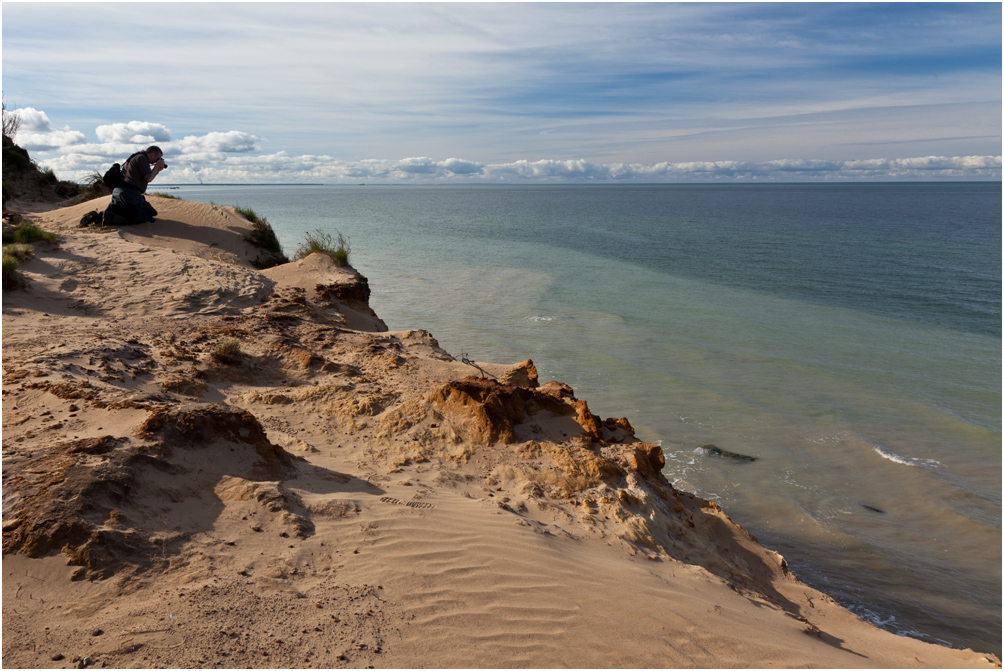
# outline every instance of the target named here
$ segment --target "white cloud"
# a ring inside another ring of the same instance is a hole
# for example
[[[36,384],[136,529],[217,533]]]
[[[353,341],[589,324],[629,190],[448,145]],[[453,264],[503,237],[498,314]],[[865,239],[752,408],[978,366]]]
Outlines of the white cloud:
[[[53,129],[49,118],[45,112],[31,107],[15,109],[12,113],[20,119],[20,126],[16,137],[18,145],[30,151],[47,151],[84,143],[87,139],[83,133],[71,130],[68,126],[61,129]]]
[[[30,151],[48,151],[85,143],[87,138],[80,131],[64,130],[57,130],[41,133],[26,132],[22,131],[17,134],[17,143],[22,147]]]
[[[930,156],[924,157],[901,159],[875,159],[843,162],[843,168],[849,171],[869,171],[890,172],[913,171],[973,171],[1001,169],[1001,156],[983,156],[945,157]]]
[[[441,163],[442,167],[447,171],[455,175],[468,175],[483,174],[485,165],[478,162],[468,161],[457,158],[451,158]]]
[[[424,155],[395,160],[385,159],[341,160],[328,155],[291,155],[284,151],[260,155],[260,137],[240,130],[214,131],[170,141],[170,130],[160,123],[135,121],[98,126],[96,133],[101,142],[87,143],[83,133],[68,129],[54,129],[46,112],[32,108],[23,108],[19,144],[42,155],[35,156],[40,164],[53,169],[61,178],[81,181],[152,142],[158,142],[170,160],[170,169],[160,180],[181,183],[357,183],[361,181],[427,183],[524,183],[687,182],[741,180],[790,181],[986,179],[1001,179],[1002,166],[1000,155],[934,156],[840,160],[791,159],[752,161],[609,162],[605,163],[581,159],[545,159],[487,163],[455,157],[439,160]]]
[[[147,144],[155,142],[166,142],[171,139],[170,132],[166,127],[161,124],[148,122],[132,121],[127,123],[117,123],[99,126],[94,130],[98,139],[107,143],[124,143]]]
[[[261,138],[236,130],[225,132],[210,132],[202,136],[186,136],[181,140],[162,147],[167,152],[177,152],[183,154],[216,153],[249,152],[259,150],[258,143]]]
[[[491,164],[483,164],[456,158],[439,161],[426,157],[415,157],[396,161],[386,160],[341,161],[327,156],[291,156],[281,152],[267,155],[180,154],[171,160],[171,170],[160,179],[172,183],[234,184],[289,183],[351,184],[362,182],[433,184],[556,184],[630,182],[643,183],[758,181],[771,182],[874,180],[1001,180],[1001,156],[932,157],[838,161],[787,160],[762,162],[728,161],[642,164],[603,164],[586,161],[560,161],[551,159]],[[42,163],[66,179],[78,179],[103,167],[102,157],[77,151]]]
[[[44,111],[37,110],[31,107],[15,109],[12,113],[20,119],[20,130],[29,132],[44,133],[51,130],[51,122],[47,115]]]
[[[395,169],[403,173],[410,174],[423,174],[432,175],[437,172],[436,162],[429,158],[421,158],[410,158],[404,159],[398,163]]]
[[[455,158],[438,161],[428,157],[414,157],[398,160],[369,159],[357,161],[346,161],[327,156],[304,155],[291,156],[284,152],[262,155],[227,155],[223,153],[179,153],[171,157],[169,171],[160,178],[162,182],[185,183],[357,183],[362,181],[388,183],[608,183],[613,182],[658,183],[724,181],[792,181],[913,180],[1002,179],[1002,156],[941,156],[835,161],[794,159],[759,162],[735,161],[660,163],[598,163],[582,160],[522,160],[504,163],[487,164]],[[75,151],[41,162],[65,179],[81,179],[96,170],[103,171],[112,158],[89,151]]]

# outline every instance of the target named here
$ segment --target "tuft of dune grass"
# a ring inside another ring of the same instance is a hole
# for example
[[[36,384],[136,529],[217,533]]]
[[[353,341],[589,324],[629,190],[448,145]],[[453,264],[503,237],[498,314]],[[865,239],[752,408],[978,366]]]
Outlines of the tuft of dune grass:
[[[243,354],[239,338],[229,338],[218,343],[211,353],[212,358],[219,362],[227,364],[235,363]]]
[[[3,235],[3,244],[18,243],[29,243],[37,241],[43,241],[54,242],[58,239],[55,233],[42,231],[34,224],[29,221],[25,221],[18,225],[10,234],[6,230]]]
[[[31,259],[34,255],[34,249],[30,244],[22,243],[13,243],[4,246],[2,250],[4,256],[12,256],[19,262],[23,262]]]
[[[339,266],[347,266],[349,262],[349,254],[351,250],[349,242],[340,232],[336,231],[337,239],[319,229],[318,229],[313,232],[306,233],[304,242],[297,249],[295,255],[296,260],[302,259],[311,254],[317,252],[327,254]]]
[[[53,233],[43,231],[29,221],[24,221],[11,231],[4,231],[3,236],[2,263],[2,290],[5,292],[24,287],[27,283],[26,277],[18,270],[20,264],[32,258],[34,254],[34,249],[30,243],[36,241],[57,241],[57,236]]]
[[[246,237],[247,241],[256,246],[284,257],[284,253],[281,245],[272,227],[268,222],[266,218],[257,214],[252,208],[235,205],[234,208],[237,213],[245,217],[248,221],[252,223],[252,229],[251,234]]]
[[[18,271],[19,262],[18,258],[8,253],[6,246],[3,251],[2,260],[2,291],[7,292],[19,288],[25,284],[25,279],[22,273]]]

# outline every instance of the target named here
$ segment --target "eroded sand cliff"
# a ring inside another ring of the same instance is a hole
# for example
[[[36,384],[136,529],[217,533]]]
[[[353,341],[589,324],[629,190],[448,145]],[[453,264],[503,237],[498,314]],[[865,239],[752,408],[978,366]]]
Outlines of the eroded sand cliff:
[[[40,226],[62,236],[58,245],[40,243],[24,269],[29,285],[3,298],[3,658],[5,666],[218,667],[724,667],[841,667],[1000,666],[993,656],[933,646],[876,629],[792,577],[780,556],[761,546],[715,505],[674,489],[662,474],[662,449],[636,439],[627,418],[599,418],[566,384],[539,381],[532,361],[509,365],[457,362],[427,331],[390,331],[369,307],[367,279],[320,254],[262,271],[255,269],[260,251],[245,240],[250,224],[230,208],[158,198],[158,222],[124,229],[76,228],[83,213],[106,205],[100,200],[31,215]],[[240,352],[222,352],[220,342],[238,340]]]

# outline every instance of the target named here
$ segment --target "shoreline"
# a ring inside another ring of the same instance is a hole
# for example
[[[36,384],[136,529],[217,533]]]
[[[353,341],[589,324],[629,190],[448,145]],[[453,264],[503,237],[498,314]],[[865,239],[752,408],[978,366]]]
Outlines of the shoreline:
[[[533,362],[511,365],[479,363],[498,383],[450,356],[424,331],[389,331],[368,305],[369,285],[356,273],[317,256],[259,272],[250,267],[256,251],[242,239],[248,224],[226,207],[157,198],[158,223],[121,229],[76,229],[80,216],[105,204],[102,199],[34,215],[39,226],[63,237],[58,249],[40,247],[25,268],[31,288],[4,297],[4,663],[14,666],[44,666],[89,657],[112,666],[211,666],[445,667],[550,666],[861,666],[918,667],[1000,666],[997,657],[905,639],[874,627],[792,577],[780,556],[759,545],[716,505],[673,489],[660,473],[661,449],[635,439],[628,419],[600,419],[564,384],[537,385]],[[239,338],[242,352],[235,362],[221,361],[213,352],[223,338]]]

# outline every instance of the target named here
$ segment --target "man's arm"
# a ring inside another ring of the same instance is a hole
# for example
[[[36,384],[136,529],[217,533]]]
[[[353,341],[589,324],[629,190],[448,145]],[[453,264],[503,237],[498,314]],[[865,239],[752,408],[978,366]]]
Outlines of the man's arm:
[[[162,156],[156,162],[151,170],[150,174],[147,179],[147,183],[152,182],[159,172],[167,167],[164,161]]]

